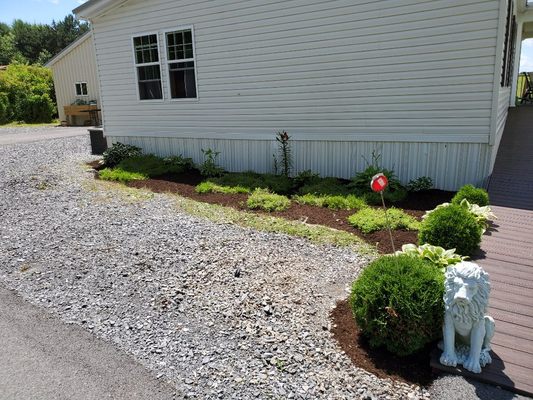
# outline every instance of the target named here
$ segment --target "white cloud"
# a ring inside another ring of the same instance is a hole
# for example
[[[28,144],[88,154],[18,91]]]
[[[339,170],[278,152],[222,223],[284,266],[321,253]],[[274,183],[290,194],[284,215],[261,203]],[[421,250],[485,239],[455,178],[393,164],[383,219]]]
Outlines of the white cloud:
[[[55,5],[58,5],[60,1],[61,0],[48,0],[49,2]]]
[[[77,3],[81,5],[82,4],[86,2],[88,0],[77,0]]]

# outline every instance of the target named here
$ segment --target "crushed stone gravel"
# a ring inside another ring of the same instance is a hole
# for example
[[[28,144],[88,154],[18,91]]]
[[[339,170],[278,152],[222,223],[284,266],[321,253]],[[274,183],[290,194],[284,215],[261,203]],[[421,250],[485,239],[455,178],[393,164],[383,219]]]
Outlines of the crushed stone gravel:
[[[124,190],[106,188],[95,184],[92,174],[82,163],[90,160],[88,138],[84,136],[0,147],[0,283],[16,290],[29,301],[46,308],[66,322],[77,324],[123,349],[161,379],[171,382],[184,398],[249,399],[254,398],[313,399],[420,399],[429,397],[429,391],[415,386],[381,379],[353,366],[334,341],[330,332],[329,312],[336,301],[346,297],[348,287],[368,260],[351,250],[313,244],[305,240],[280,234],[264,233],[225,224],[216,224],[179,212],[171,195],[135,196]]]

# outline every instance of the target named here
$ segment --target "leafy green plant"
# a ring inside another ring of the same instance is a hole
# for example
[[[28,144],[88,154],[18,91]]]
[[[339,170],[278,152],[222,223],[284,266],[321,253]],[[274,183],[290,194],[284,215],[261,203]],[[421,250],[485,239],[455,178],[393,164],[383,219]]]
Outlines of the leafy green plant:
[[[444,249],[443,247],[426,244],[419,246],[412,244],[404,244],[401,251],[396,251],[395,255],[406,255],[429,260],[436,266],[440,268],[443,273],[446,267],[468,259],[468,257],[461,256],[455,252],[455,249]]]
[[[335,178],[327,177],[329,178],[318,178],[302,186],[297,192],[302,195],[308,194],[323,195],[347,195],[351,193],[347,185],[343,184],[339,179]]]
[[[34,65],[28,65],[13,63],[0,73],[0,118],[3,123],[13,121],[23,121],[27,123],[42,123],[51,122],[56,112],[54,101],[55,97],[52,75],[50,69]]]
[[[381,155],[379,155],[375,152],[372,152],[372,161],[370,162],[365,159],[367,163],[367,168],[363,171],[356,174],[351,183],[350,186],[358,195],[364,195],[367,202],[374,205],[381,204],[381,198],[380,194],[376,193],[371,190],[370,184],[373,176],[379,173],[383,173],[388,178],[388,186],[383,192],[383,196],[385,200],[392,203],[401,201],[405,199],[407,195],[407,190],[403,187],[393,171],[381,167],[380,163],[381,159]]]
[[[208,148],[207,150],[201,149],[204,156],[204,162],[200,166],[200,172],[202,176],[209,177],[215,177],[220,176],[224,173],[224,169],[218,166],[216,161],[220,153],[220,152]]]
[[[302,186],[311,184],[320,181],[320,176],[318,173],[314,173],[310,170],[307,170],[300,172],[294,179],[296,186],[300,187]]]
[[[467,199],[463,199],[458,205],[471,213],[477,221],[483,235],[485,233],[489,225],[488,222],[497,218],[495,214],[491,210],[490,206],[481,206],[474,204],[469,203]],[[424,219],[436,210],[446,207],[450,206],[450,203],[442,203],[433,210],[427,211],[422,218]]]
[[[116,166],[124,171],[139,173],[151,178],[168,174],[179,174],[185,172],[188,165],[188,161],[179,162],[175,159],[167,161],[160,157],[151,154],[149,155],[141,155],[124,159]]]
[[[141,148],[131,145],[118,142],[114,144],[103,153],[103,157],[104,163],[107,167],[114,167],[124,160],[130,158],[140,156],[142,152]]]
[[[258,188],[250,195],[246,203],[248,208],[253,209],[262,209],[269,212],[276,211],[282,211],[286,209],[290,206],[290,201],[287,197],[269,192],[269,191],[264,189]]]
[[[278,168],[281,167],[281,174],[289,178],[292,168],[292,155],[290,141],[290,137],[286,131],[279,131],[276,135],[276,140],[278,143],[278,152],[279,160],[274,156],[275,173],[277,173]]]
[[[190,158],[186,158],[181,155],[176,155],[178,156],[172,156],[163,158],[164,163],[169,166],[172,171],[175,168],[179,168],[179,170],[186,171],[192,170],[195,166],[193,160]]]
[[[364,269],[360,276],[353,284],[350,299],[350,304],[357,324],[372,347],[384,347],[390,352],[400,356],[408,355],[419,351],[427,344],[440,337],[443,319],[444,275],[427,260],[404,255],[398,256],[385,256],[377,259]]]
[[[214,183],[210,181],[205,181],[196,186],[195,191],[200,194],[211,193],[234,194],[240,194],[238,193],[247,194],[251,193],[250,188],[239,186],[221,186]]]
[[[472,185],[466,185],[460,188],[460,189],[452,199],[452,204],[460,204],[463,199],[469,200],[467,201],[472,204],[476,204],[480,206],[489,206],[489,196],[487,191],[481,188],[477,188]]]
[[[417,178],[410,181],[407,185],[407,190],[410,192],[416,192],[425,191],[429,190],[433,188],[433,181],[431,177],[423,176],[418,178]]]
[[[419,230],[419,244],[425,244],[427,243],[447,249],[455,248],[457,253],[466,256],[471,256],[479,247],[481,240],[482,230],[474,215],[467,209],[460,205],[454,204],[449,205],[435,209],[424,218]]]
[[[337,210],[342,209],[350,210],[355,209],[360,209],[367,206],[367,205],[363,198],[353,195],[320,195],[308,193],[304,195],[298,195],[294,196],[294,200],[299,204],[302,204],[328,208]]]
[[[136,180],[144,180],[148,179],[148,176],[137,172],[125,171],[119,168],[106,168],[98,172],[99,178],[103,180],[114,181],[125,183]]]
[[[349,223],[360,230],[364,233],[370,233],[387,228],[387,217],[391,227],[391,229],[396,229],[417,230],[421,224],[414,218],[403,211],[392,207],[387,210],[387,215],[383,209],[366,207],[362,209],[348,218]]]

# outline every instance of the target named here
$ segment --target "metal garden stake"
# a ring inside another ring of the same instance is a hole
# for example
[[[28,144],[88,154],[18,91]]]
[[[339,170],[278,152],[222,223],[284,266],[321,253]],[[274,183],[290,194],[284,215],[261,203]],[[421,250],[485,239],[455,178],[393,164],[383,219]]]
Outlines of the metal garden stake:
[[[387,210],[384,199],[383,192],[388,185],[388,179],[382,172],[373,176],[370,184],[372,191],[379,193],[382,201],[383,208],[384,208],[386,224],[388,229],[392,247],[394,253],[395,252],[395,248],[390,222],[388,216]]]

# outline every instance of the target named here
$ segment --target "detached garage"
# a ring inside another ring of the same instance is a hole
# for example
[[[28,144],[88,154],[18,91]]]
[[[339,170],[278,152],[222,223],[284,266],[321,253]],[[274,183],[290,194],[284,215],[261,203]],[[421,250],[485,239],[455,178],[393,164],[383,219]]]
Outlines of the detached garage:
[[[45,65],[52,69],[57,101],[59,118],[64,123],[71,125],[99,125],[101,120],[99,112],[100,108],[100,94],[92,32],[88,32],[82,36],[59,53]]]

